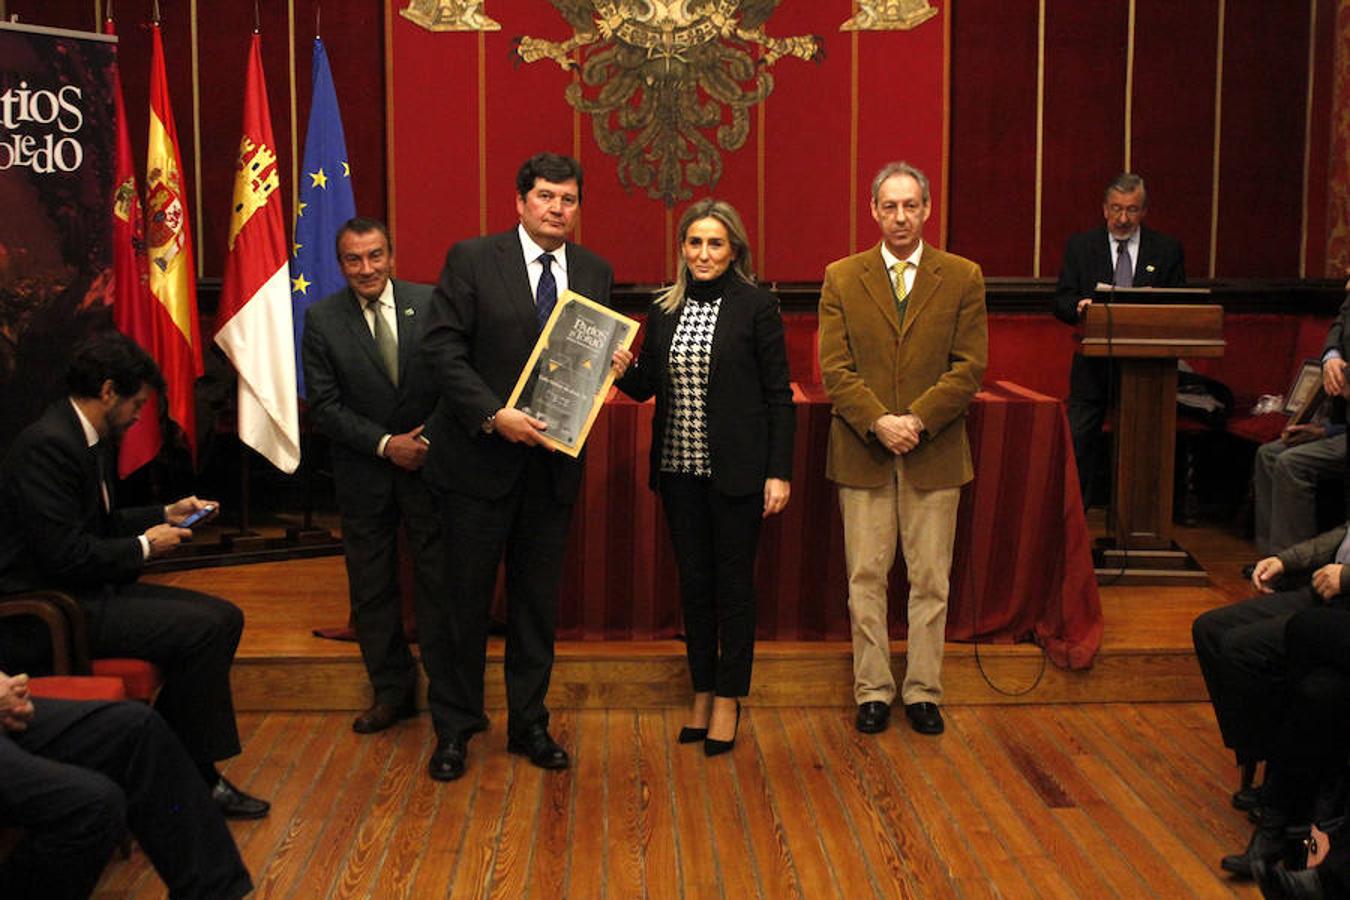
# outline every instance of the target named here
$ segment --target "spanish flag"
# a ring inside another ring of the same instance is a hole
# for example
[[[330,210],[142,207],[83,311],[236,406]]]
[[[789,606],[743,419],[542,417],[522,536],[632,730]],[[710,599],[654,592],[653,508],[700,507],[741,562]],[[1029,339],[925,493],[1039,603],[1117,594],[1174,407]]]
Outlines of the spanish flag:
[[[147,313],[141,317],[133,308],[145,299],[129,286],[126,295],[122,295],[120,274],[115,309],[120,329],[138,341],[157,361],[166,380],[168,415],[182,430],[195,463],[197,436],[195,418],[194,381],[203,374],[190,224],[178,140],[168,93],[162,41],[158,22],[152,27],[152,54],[150,84],[150,114],[146,177],[146,253],[149,271],[149,293],[154,296]],[[121,327],[122,314],[141,319],[134,332]],[[130,470],[125,452],[118,466],[124,476]],[[143,336],[146,326],[151,331],[148,344]],[[123,177],[119,166],[119,184]]]
[[[234,186],[227,255],[215,339],[238,373],[238,432],[241,440],[287,474],[294,472],[300,461],[297,390],[287,245],[284,230],[278,166],[260,52],[260,35],[255,31],[251,41],[244,96],[243,131]]]

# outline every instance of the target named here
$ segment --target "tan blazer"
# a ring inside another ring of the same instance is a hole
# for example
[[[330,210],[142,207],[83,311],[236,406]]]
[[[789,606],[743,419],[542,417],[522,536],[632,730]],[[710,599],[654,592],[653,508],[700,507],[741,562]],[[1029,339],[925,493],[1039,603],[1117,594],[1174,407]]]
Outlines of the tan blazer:
[[[978,264],[925,243],[901,328],[879,244],[869,250],[832,263],[827,268],[819,306],[818,325],[819,356],[823,382],[833,404],[826,470],[827,479],[851,487],[880,487],[891,476],[894,459],[869,428],[884,413],[915,413],[926,426],[919,445],[901,458],[907,480],[924,490],[961,486],[972,479],[973,471],[965,425],[966,408],[979,388],[987,361],[987,330],[984,281]]]

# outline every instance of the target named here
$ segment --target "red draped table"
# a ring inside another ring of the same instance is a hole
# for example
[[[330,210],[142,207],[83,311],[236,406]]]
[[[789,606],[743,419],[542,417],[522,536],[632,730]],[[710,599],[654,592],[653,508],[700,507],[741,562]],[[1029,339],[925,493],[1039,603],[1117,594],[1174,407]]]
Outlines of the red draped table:
[[[1075,669],[1089,666],[1100,644],[1104,626],[1066,418],[1060,401],[1002,380],[977,393],[968,416],[976,478],[964,489],[958,516],[947,631],[949,641],[1037,642],[1057,665]],[[637,404],[615,391],[588,437],[585,480],[575,513],[561,591],[557,636],[564,640],[656,640],[673,638],[681,632],[677,571],[657,495],[647,488],[653,404]],[[784,512],[764,523],[757,566],[759,641],[850,640],[841,520],[835,489],[823,476],[831,409],[822,387],[794,385],[797,426],[791,501]],[[891,579],[890,624],[893,638],[904,637],[905,575],[902,561]],[[350,636],[349,629],[323,629],[324,636]],[[405,618],[411,630],[411,597],[405,597]]]
[[[963,492],[958,521],[947,634],[952,641],[1037,641],[1058,666],[1088,667],[1101,641],[1103,622],[1066,420],[1061,402],[1008,382],[998,382],[979,392],[968,414],[976,478]],[[558,638],[568,640],[666,640],[681,632],[677,573],[657,495],[646,488],[653,404],[638,404],[616,394],[599,417],[588,441],[584,487],[576,509],[560,604]],[[757,638],[764,641],[848,640],[850,636],[841,521],[834,486],[823,478],[831,409],[823,388],[795,385],[797,430],[791,501],[784,513],[767,521],[761,535],[757,577],[759,599]],[[892,578],[890,614],[893,637],[905,636],[903,563]]]

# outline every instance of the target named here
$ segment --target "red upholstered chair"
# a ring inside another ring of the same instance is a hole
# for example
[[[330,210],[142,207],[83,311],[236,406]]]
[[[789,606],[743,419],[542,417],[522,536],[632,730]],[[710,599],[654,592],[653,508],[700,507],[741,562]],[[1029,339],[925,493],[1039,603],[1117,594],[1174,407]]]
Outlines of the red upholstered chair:
[[[35,695],[71,699],[129,699],[152,702],[164,679],[157,666],[145,660],[123,658],[89,659],[85,616],[77,602],[67,594],[53,590],[35,590],[0,596],[0,617],[23,615],[35,616],[45,624],[52,641],[52,662],[54,676],[77,676],[58,681],[35,679],[31,690]],[[118,696],[114,685],[120,681],[122,693]],[[55,693],[62,690],[75,690],[77,694]]]
[[[83,612],[71,597],[56,591],[32,591],[0,596],[0,618],[24,615],[35,616],[46,625],[50,639],[54,675],[34,678],[29,683],[30,694],[35,697],[53,699],[122,701],[131,696],[148,701],[158,688],[160,679],[157,666],[141,660],[110,660],[112,670],[126,670],[126,679],[116,674],[76,674],[89,669]],[[6,857],[22,838],[22,829],[0,825],[0,859]],[[123,836],[120,848],[122,859],[129,858],[131,850],[130,834]],[[130,684],[135,684],[138,691],[149,691],[143,695],[130,693]]]

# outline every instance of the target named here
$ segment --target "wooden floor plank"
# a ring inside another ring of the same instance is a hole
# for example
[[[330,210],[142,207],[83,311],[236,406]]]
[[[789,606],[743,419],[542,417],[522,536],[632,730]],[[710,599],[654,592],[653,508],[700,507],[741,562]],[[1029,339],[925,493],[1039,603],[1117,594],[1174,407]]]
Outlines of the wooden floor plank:
[[[829,760],[822,756],[806,712],[799,710],[780,710],[777,715],[784,741],[791,754],[792,764],[803,787],[803,792],[809,805],[810,819],[818,831],[827,859],[837,862],[845,859],[854,861],[849,867],[836,873],[840,887],[847,896],[863,891],[879,894],[881,885],[872,861],[861,852],[855,825],[847,808],[841,801]]]
[[[745,711],[746,724],[750,726],[744,737],[738,739],[738,748],[732,755],[748,839],[754,856],[762,890],[766,897],[802,900],[806,897],[786,835],[786,826],[781,815],[797,816],[800,812],[790,803],[781,814],[770,785],[772,780],[766,770],[758,738],[758,722],[771,719],[771,712],[764,710],[759,712]]]
[[[1079,742],[1070,735],[1067,741],[1058,733],[1053,733],[1046,727],[1054,722],[1037,721],[1022,710],[1009,710],[1021,714],[1022,731],[1030,746],[1065,787],[1075,806],[1090,815],[1094,831],[1104,836],[1106,845],[1115,849],[1131,868],[1135,869],[1146,883],[1164,891],[1165,896],[1185,896],[1189,892],[1187,886],[1145,834],[1135,827],[1134,821],[1104,796],[1099,785],[1077,764],[1088,755]]]
[[[675,735],[667,731],[664,714],[656,710],[642,710],[638,716],[638,728],[633,747],[634,761],[641,788],[644,857],[644,881],[647,896],[656,900],[677,897],[679,888],[677,852],[674,831],[674,801],[669,753],[680,745],[673,744]]]
[[[412,898],[432,897],[441,898],[446,897],[454,877],[474,811],[478,787],[484,771],[484,745],[488,735],[481,735],[469,743],[468,759],[470,764],[464,776],[455,782],[443,783],[425,779],[433,784],[436,800],[434,818],[429,827],[424,850],[416,859],[416,870],[408,896]]]
[[[720,865],[712,835],[706,774],[700,746],[696,743],[673,746],[670,757],[679,884],[683,897],[725,897],[720,880]],[[672,709],[664,713],[667,733],[677,733],[686,711]]]
[[[411,774],[407,802],[388,847],[380,872],[380,892],[382,896],[403,900],[414,897],[413,886],[420,863],[429,855],[428,845],[433,832],[433,822],[437,819],[441,799],[449,790],[426,775],[426,764],[435,745],[435,734],[424,719],[402,726],[404,740],[415,739],[422,751]],[[438,842],[445,836],[437,835]]]
[[[906,897],[923,896],[914,879],[909,865],[906,844],[911,838],[903,832],[897,834],[894,828],[895,818],[890,804],[877,802],[875,783],[880,781],[875,770],[863,766],[835,716],[822,721],[814,716],[815,736],[822,758],[834,760],[833,769],[842,804],[850,812],[863,853],[871,860],[879,895],[887,897]]]
[[[456,866],[446,893],[434,895],[454,898],[482,898],[490,891],[508,793],[514,773],[515,758],[505,752],[501,725],[472,740],[469,764],[480,769],[482,773],[474,787],[474,795]],[[448,791],[460,788],[462,780],[446,784]]]
[[[643,793],[644,787],[639,777],[635,754],[638,714],[632,710],[611,710],[606,713],[607,747],[605,809],[607,824],[605,845],[606,869],[606,895],[613,897],[642,897],[646,894],[645,877],[646,834],[648,830]]]
[[[784,836],[789,848],[805,897],[840,897],[844,895],[838,877],[849,873],[837,871],[838,861],[829,859],[820,831],[815,822],[810,800],[785,738],[779,710],[764,710],[757,714],[756,742],[775,813],[784,826]]]
[[[367,897],[382,889],[380,875],[387,849],[392,841],[410,798],[413,779],[426,779],[424,766],[427,740],[406,740],[402,734],[385,732],[393,746],[373,790],[371,801],[358,822],[341,867],[335,874],[329,896],[333,900]],[[383,747],[375,749],[376,754],[383,751]]]
[[[697,756],[696,764],[704,766],[708,789],[709,813],[721,875],[723,895],[730,898],[763,897],[755,856],[748,836],[732,753],[707,758],[699,744],[683,747],[694,752],[687,755]],[[736,747],[743,747],[745,742],[753,740],[754,727],[746,714],[741,715]]]
[[[967,778],[986,779],[1005,797],[1007,807],[1034,837],[1046,858],[1053,860],[1056,868],[1079,896],[1088,897],[1110,896],[1114,889],[1104,878],[1104,868],[1115,862],[1123,867],[1123,862],[1111,857],[1104,859],[1089,856],[1075,837],[1065,830],[1044,801],[1044,796],[1014,761],[1017,757],[1016,748],[1000,741],[989,725],[987,713],[998,712],[997,708],[949,708],[946,713],[949,724],[958,730],[979,765],[978,769],[966,772]],[[1135,878],[1126,871],[1125,880],[1116,882],[1117,887],[1127,887]]]
[[[572,858],[570,843],[571,830],[575,827],[574,808],[578,781],[575,768],[567,773],[552,773],[541,779],[539,805],[535,822],[535,838],[526,881],[526,896],[537,898],[564,897]],[[550,726],[557,741],[576,752],[577,725],[575,711],[563,711],[554,715]],[[575,764],[579,768],[583,763],[578,759]]]
[[[505,752],[504,734],[488,732],[472,741],[467,776],[442,785],[424,775],[434,738],[427,720],[415,719],[374,737],[352,734],[349,714],[275,713],[250,720],[252,746],[230,770],[273,800],[273,813],[261,821],[231,825],[263,898],[584,897],[588,898],[819,897],[1256,897],[1256,887],[1228,881],[1217,868],[1217,854],[1239,846],[1247,827],[1219,787],[1230,772],[1205,778],[1207,765],[1226,759],[1206,708],[1136,705],[948,707],[948,732],[939,738],[917,736],[899,724],[880,736],[859,735],[841,709],[747,709],[734,752],[711,760],[695,745],[674,744],[684,710],[577,710],[554,713],[553,731],[573,753],[573,768],[546,773]],[[107,900],[166,896],[140,852],[110,866],[95,896]]]
[[[262,864],[251,868],[254,874],[255,894],[260,898],[289,896],[295,884],[310,867],[315,849],[330,820],[354,801],[349,792],[355,772],[369,753],[372,743],[360,740],[350,730],[338,727],[337,723],[331,721],[324,724],[329,752],[322,760],[316,780],[304,803],[294,808],[278,843]],[[269,815],[268,824],[273,825],[272,816],[281,822],[284,810]]]
[[[606,834],[609,822],[605,812],[607,749],[607,711],[588,709],[575,713],[577,770],[573,776],[577,785],[572,797],[575,804],[570,847],[572,860],[565,896],[592,897],[604,896],[607,871]]]

